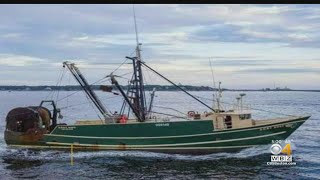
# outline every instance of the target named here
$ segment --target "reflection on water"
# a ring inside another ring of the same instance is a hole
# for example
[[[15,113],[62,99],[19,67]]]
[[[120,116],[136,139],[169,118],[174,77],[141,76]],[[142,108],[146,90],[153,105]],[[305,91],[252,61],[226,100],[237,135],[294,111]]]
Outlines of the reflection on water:
[[[221,153],[199,156],[172,154],[167,154],[135,151],[129,152],[124,151],[120,152],[116,151],[92,152],[78,152],[74,154],[75,165],[70,167],[70,152],[50,151],[16,150],[8,149],[2,156],[3,162],[6,166],[5,169],[10,170],[12,177],[27,177],[32,178],[45,176],[55,178],[57,173],[49,174],[48,171],[54,172],[57,170],[61,170],[58,176],[63,177],[71,177],[75,175],[83,174],[83,177],[92,178],[102,178],[106,176],[110,177],[125,178],[129,177],[138,178],[169,178],[176,174],[181,178],[205,178],[214,177],[218,178],[239,177],[245,177],[257,175],[261,169],[261,165],[265,164],[269,157],[264,151],[266,148],[262,146],[258,148],[250,148],[237,153]],[[241,164],[241,167],[235,166],[237,164]],[[246,172],[245,169],[252,169]],[[51,169],[55,167],[59,169]]]

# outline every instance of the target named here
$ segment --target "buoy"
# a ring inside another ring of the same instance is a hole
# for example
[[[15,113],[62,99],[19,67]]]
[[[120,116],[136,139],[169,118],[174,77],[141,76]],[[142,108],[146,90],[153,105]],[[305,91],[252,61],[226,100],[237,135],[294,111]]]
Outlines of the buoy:
[[[193,118],[195,114],[195,111],[189,111],[188,113],[188,117],[191,118]]]

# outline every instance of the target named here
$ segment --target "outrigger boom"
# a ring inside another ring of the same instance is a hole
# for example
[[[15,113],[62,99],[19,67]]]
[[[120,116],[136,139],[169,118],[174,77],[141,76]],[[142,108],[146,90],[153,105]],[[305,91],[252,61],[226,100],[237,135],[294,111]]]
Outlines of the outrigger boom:
[[[109,114],[104,106],[99,99],[95,93],[91,88],[87,81],[80,71],[75,65],[76,64],[72,63],[65,61],[67,62],[63,62],[63,67],[67,66],[67,67],[80,85],[84,91],[92,101],[97,108],[104,117],[106,121],[110,122],[108,123],[114,122],[111,115]]]

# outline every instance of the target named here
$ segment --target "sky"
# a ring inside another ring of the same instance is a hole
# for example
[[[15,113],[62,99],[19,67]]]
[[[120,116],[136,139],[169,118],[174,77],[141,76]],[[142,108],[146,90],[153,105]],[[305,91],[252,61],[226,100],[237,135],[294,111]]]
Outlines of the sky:
[[[135,5],[139,41],[142,45],[142,60],[167,77],[177,83],[188,85],[196,85],[213,86],[213,77],[216,83],[221,80],[223,88],[244,88],[253,89],[257,88],[287,87],[294,89],[320,89],[320,5],[175,5]],[[124,56],[131,56],[134,51],[136,44],[132,5],[114,5],[0,5],[0,85],[56,85],[63,75],[63,85],[76,84],[75,80],[71,76],[62,66],[63,61],[75,62],[91,84],[109,74],[121,63],[126,62],[113,74],[122,75],[132,72],[132,66]],[[169,84],[145,69],[144,73],[146,84]],[[126,84],[128,76],[119,79],[119,82]],[[209,60],[212,64],[213,76]]]

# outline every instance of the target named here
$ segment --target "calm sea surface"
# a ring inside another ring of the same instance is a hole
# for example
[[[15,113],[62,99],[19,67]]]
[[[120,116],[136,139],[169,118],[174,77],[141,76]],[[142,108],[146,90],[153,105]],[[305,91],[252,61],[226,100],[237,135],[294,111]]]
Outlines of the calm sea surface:
[[[80,119],[98,119],[96,111],[84,96],[83,92],[62,92],[53,94],[52,92],[33,92],[29,91],[17,92],[0,91],[0,179],[16,179],[20,178],[43,179],[222,179],[279,179],[320,179],[320,93],[304,92],[247,92],[243,103],[250,104],[252,108],[264,110],[263,111],[253,110],[253,119],[259,119],[277,117],[282,115],[269,113],[264,111],[274,111],[285,114],[291,114],[295,115],[310,114],[311,118],[288,138],[292,140],[293,156],[296,166],[266,166],[270,158],[269,145],[246,149],[237,153],[222,153],[196,156],[186,155],[171,155],[159,153],[106,151],[102,152],[75,152],[74,157],[74,166],[70,166],[70,153],[57,151],[36,151],[11,149],[7,148],[3,138],[3,134],[5,127],[5,117],[10,109],[21,106],[38,105],[42,99],[60,99],[72,93],[76,94],[57,102],[62,111],[64,118],[60,122],[71,124]],[[154,110],[179,115],[179,113],[162,107],[170,107],[182,112],[193,110],[201,112],[208,110],[197,102],[180,92],[157,92],[155,102],[157,106]],[[97,92],[99,96],[110,111],[119,111],[122,102],[120,98],[107,93]],[[223,102],[234,103],[236,96],[241,92],[224,92]],[[191,92],[195,95],[206,98],[212,99],[212,92]],[[205,103],[212,104],[209,99],[202,99]]]

